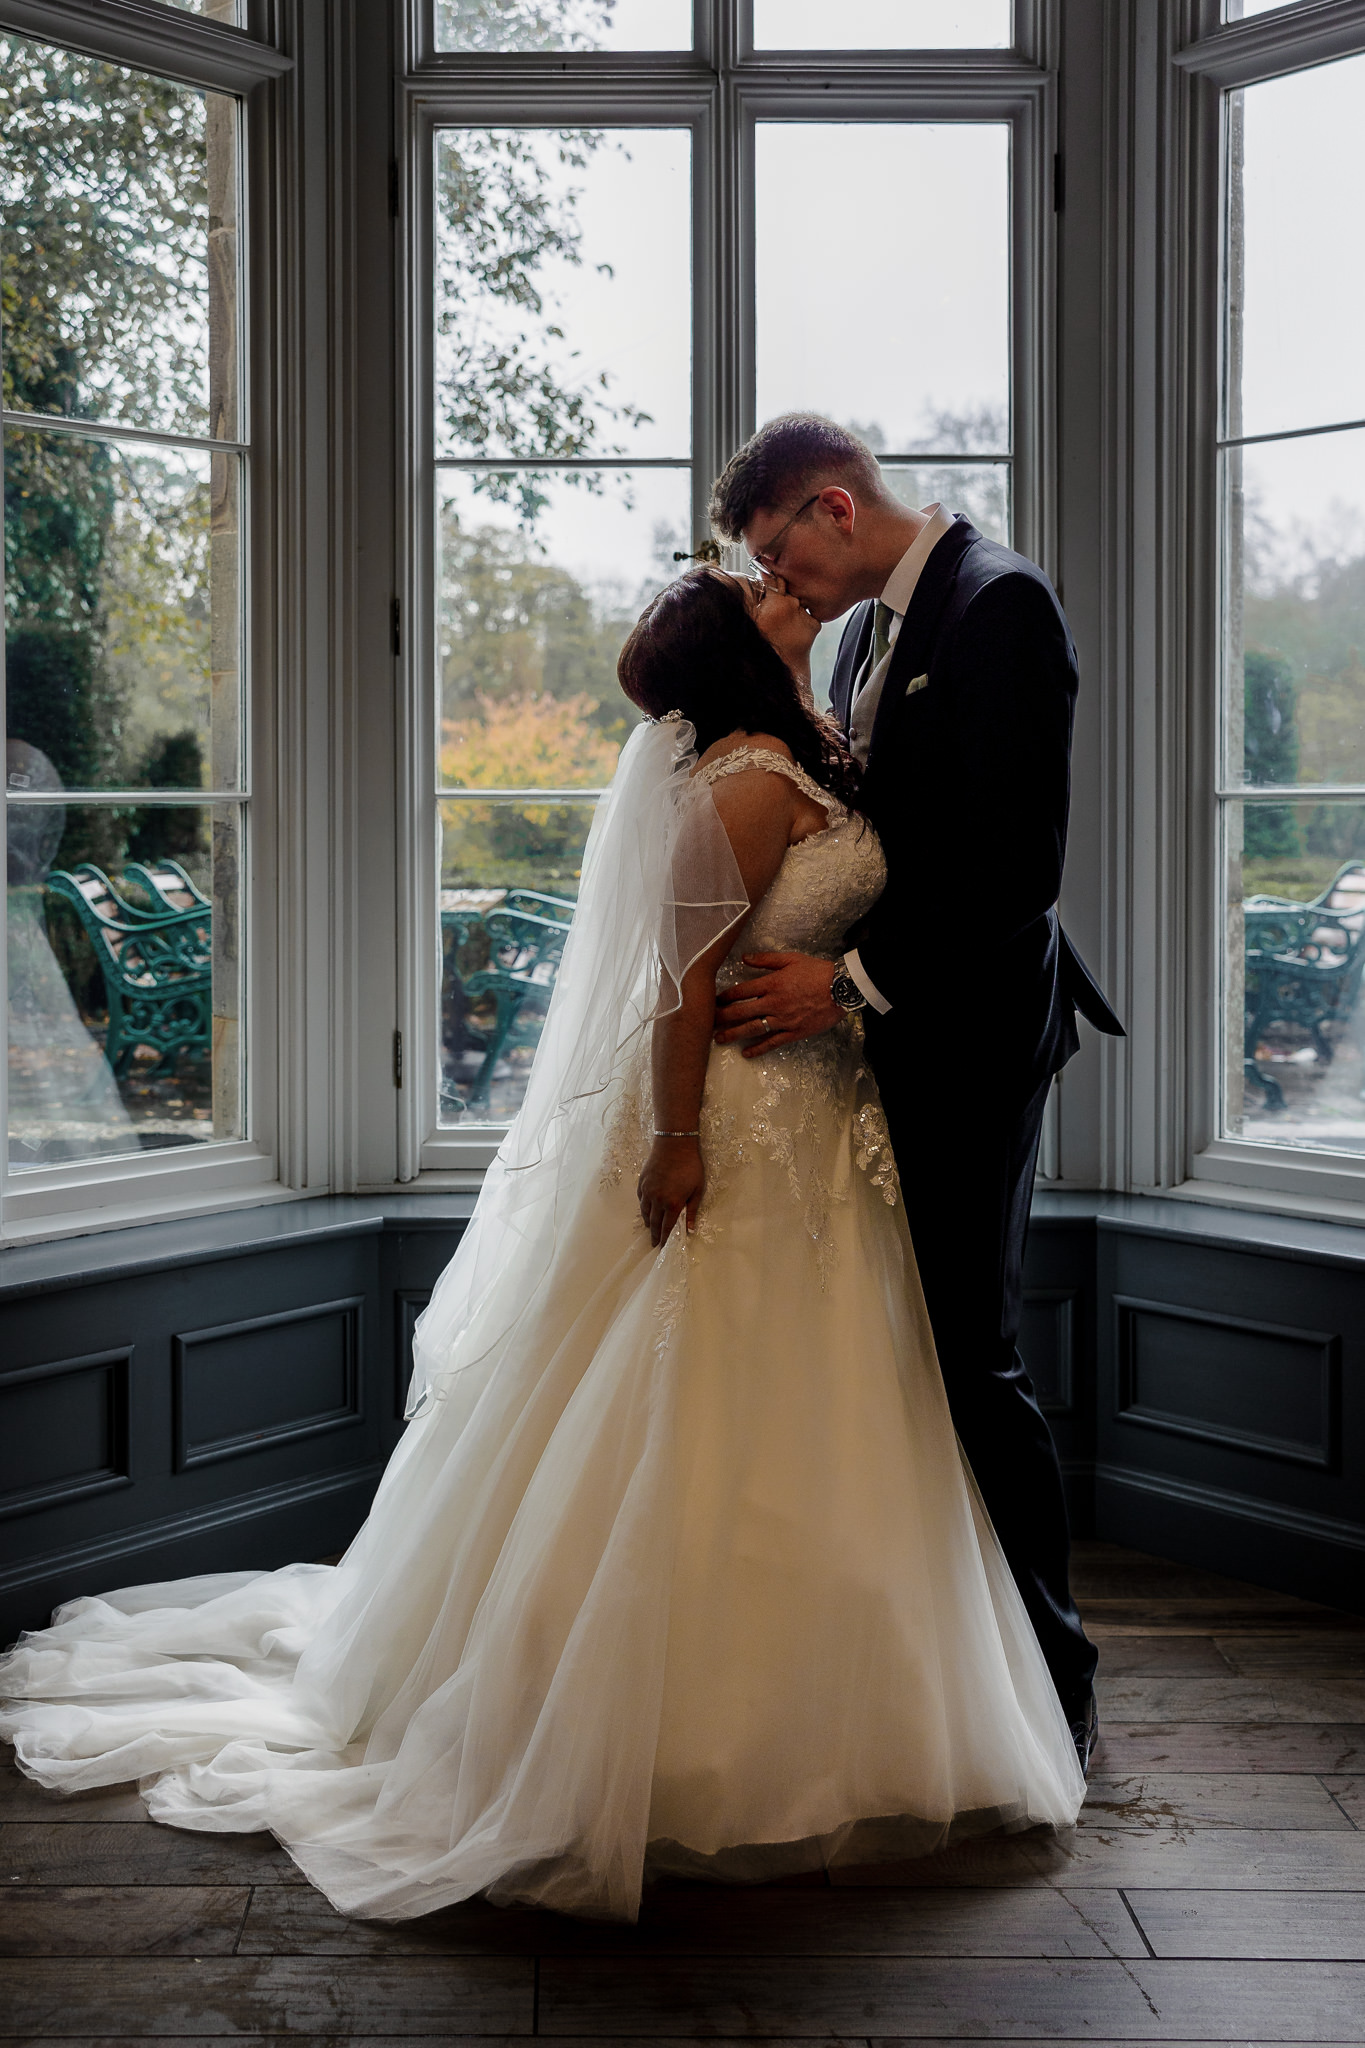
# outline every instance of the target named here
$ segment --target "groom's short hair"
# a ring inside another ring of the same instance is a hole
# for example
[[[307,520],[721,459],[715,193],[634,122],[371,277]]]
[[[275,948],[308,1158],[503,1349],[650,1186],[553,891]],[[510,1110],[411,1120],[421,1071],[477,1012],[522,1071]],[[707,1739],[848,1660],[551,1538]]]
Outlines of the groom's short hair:
[[[807,413],[789,413],[769,421],[733,456],[714,484],[708,511],[712,529],[723,541],[737,541],[759,511],[788,509],[829,484],[843,486],[865,501],[884,498],[887,494],[876,459],[862,440],[829,418]]]

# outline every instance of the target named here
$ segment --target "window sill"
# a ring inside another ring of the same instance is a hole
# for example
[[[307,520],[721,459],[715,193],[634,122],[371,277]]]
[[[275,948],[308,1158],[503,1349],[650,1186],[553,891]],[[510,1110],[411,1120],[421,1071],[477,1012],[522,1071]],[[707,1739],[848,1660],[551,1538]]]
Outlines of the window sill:
[[[1296,1214],[1342,1215],[1365,1221],[1365,1156],[1304,1152],[1285,1147],[1235,1140],[1215,1140],[1192,1160],[1189,1178],[1173,1191],[1182,1199],[1205,1200]]]
[[[421,1182],[425,1185],[431,1175],[474,1174],[476,1186],[487,1167],[491,1165],[506,1134],[506,1125],[458,1132],[444,1132],[423,1142],[420,1157]]]
[[[166,1155],[146,1155],[140,1160],[122,1163],[111,1173],[109,1161],[44,1174],[38,1183],[6,1196],[0,1245],[32,1243],[301,1198],[299,1192],[281,1185],[274,1176],[274,1162],[248,1145],[212,1147],[213,1156],[168,1164]]]
[[[393,1192],[380,1197],[301,1195],[273,1188],[252,1206],[163,1217],[129,1216],[121,1227],[104,1222],[80,1239],[51,1237],[45,1242],[13,1242],[0,1251],[0,1299],[26,1295],[280,1248],[284,1245],[385,1232],[446,1231],[470,1218],[474,1200],[466,1193],[424,1196]]]

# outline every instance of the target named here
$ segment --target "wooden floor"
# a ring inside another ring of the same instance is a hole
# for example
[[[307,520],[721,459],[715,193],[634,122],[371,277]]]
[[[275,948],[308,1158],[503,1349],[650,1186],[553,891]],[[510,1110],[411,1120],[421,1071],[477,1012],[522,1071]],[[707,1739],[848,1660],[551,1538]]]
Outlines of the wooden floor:
[[[1365,2040],[1365,1622],[1103,1545],[1079,1545],[1078,1594],[1101,1649],[1103,1744],[1080,1826],[1064,1840],[1032,1835],[984,1842],[918,1865],[751,1891],[682,1886],[652,1891],[637,1929],[600,1927],[475,1903],[390,1929],[336,1916],[268,1838],[198,1835],[151,1826],[131,1789],[61,1801],[0,1770],[0,1955],[0,2032],[8,2041],[257,2040],[280,2034],[327,2042],[507,2041],[534,2034],[619,2043],[687,2040],[1008,2041],[1360,2043]]]

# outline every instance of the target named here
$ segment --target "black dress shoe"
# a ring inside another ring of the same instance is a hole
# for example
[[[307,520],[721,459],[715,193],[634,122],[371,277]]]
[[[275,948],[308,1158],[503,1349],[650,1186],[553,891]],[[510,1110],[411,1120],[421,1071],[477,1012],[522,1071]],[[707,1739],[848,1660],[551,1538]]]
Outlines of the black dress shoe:
[[[1070,1718],[1070,1727],[1083,1776],[1088,1777],[1092,1756],[1098,1739],[1099,1727],[1097,1705],[1095,1695],[1091,1689],[1079,1711]]]

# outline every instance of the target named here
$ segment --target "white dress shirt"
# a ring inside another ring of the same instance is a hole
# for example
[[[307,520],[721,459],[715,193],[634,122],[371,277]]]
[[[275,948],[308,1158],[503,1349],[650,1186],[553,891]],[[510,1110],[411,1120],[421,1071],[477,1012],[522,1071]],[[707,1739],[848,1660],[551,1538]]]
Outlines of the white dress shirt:
[[[871,647],[863,673],[856,682],[850,711],[850,744],[855,758],[865,766],[879,704],[899,632],[924,566],[932,549],[953,524],[953,516],[937,503],[923,509],[927,522],[890,575],[880,598],[894,614],[888,629],[889,650],[874,667]],[[855,948],[845,955],[845,969],[873,1008],[884,1014],[892,1007],[867,974]]]

